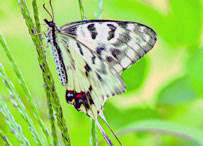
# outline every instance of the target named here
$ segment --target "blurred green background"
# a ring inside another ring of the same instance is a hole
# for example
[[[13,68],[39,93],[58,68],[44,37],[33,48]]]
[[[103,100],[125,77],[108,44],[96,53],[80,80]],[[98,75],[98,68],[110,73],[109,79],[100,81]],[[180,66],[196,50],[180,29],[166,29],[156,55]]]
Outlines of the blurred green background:
[[[113,97],[108,100],[104,107],[104,113],[108,121],[125,146],[196,146],[200,145],[200,141],[194,141],[199,138],[203,140],[203,67],[202,24],[203,19],[201,19],[203,12],[201,7],[203,0],[104,0],[102,19],[126,20],[139,22],[151,27],[157,32],[158,40],[152,51],[129,69],[123,72],[122,76],[127,85],[127,92],[119,96]],[[46,126],[50,130],[50,125],[46,103],[46,99],[42,83],[41,71],[38,64],[36,51],[28,32],[16,0],[0,0],[0,31],[5,38],[18,66],[22,72],[25,80],[28,85],[35,103]],[[65,88],[60,85],[57,77],[53,60],[50,50],[46,48],[46,54],[53,76],[54,74],[57,91],[59,95],[66,121],[70,131],[71,141],[74,146],[89,145],[91,122],[87,116],[83,113],[78,112],[71,106],[66,103],[65,98]],[[55,14],[55,22],[59,26],[69,22],[76,21],[81,19],[77,0],[58,0],[53,2]],[[41,130],[34,117],[30,106],[25,98],[25,94],[20,86],[7,58],[1,46],[0,47],[0,60],[24,103],[28,112],[39,132],[43,135]],[[29,140],[32,145],[36,145],[28,128],[28,126],[24,121],[17,110],[13,106],[13,100],[9,94],[3,82],[0,82],[0,94],[13,114],[17,122],[21,124],[23,132]],[[95,13],[98,8],[98,3],[94,0],[83,0],[84,10],[88,19],[95,19]],[[0,129],[5,132],[11,142],[15,145],[20,144],[15,136],[11,131],[3,116],[0,112]],[[41,20],[49,17],[43,9],[42,4],[48,2],[43,0],[38,3]],[[102,146],[106,144],[99,130],[97,130],[98,144]],[[116,145],[116,142],[106,126],[102,124]],[[43,31],[47,31],[47,26],[43,25]],[[31,10],[31,2],[28,0],[28,5]]]

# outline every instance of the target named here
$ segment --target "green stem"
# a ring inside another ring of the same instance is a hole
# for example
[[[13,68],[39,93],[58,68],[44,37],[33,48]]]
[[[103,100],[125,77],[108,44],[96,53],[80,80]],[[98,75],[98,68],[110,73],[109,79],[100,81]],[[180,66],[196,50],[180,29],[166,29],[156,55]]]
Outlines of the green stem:
[[[96,137],[96,133],[95,120],[91,119],[91,139],[90,137],[91,141],[91,146],[96,146],[97,144]],[[78,0],[80,10],[81,18],[83,21],[85,19],[85,15],[84,10],[82,3],[82,1],[80,0]]]
[[[82,4],[82,1],[80,0],[78,0],[80,10],[81,20],[85,20],[85,17],[84,8]]]
[[[62,138],[65,145],[71,145],[67,126],[65,120],[63,116],[62,108],[60,104],[58,96],[55,89],[54,81],[47,63],[46,58],[44,55],[44,52],[43,43],[40,36],[35,34],[40,34],[39,24],[38,17],[38,11],[34,10],[37,14],[35,14],[35,21],[37,25],[36,27],[37,27],[38,32],[35,32],[35,26],[29,12],[26,2],[26,0],[18,0],[19,5],[21,9],[21,12],[24,18],[28,28],[29,33],[31,36],[33,42],[36,47],[36,49],[38,56],[38,60],[40,67],[42,71],[43,78],[45,86],[45,90],[48,102],[49,114],[52,127],[52,131],[54,138],[54,144],[56,145],[58,140],[56,134],[56,129],[54,125],[54,121],[53,110],[54,109],[56,114],[57,120],[58,125],[61,131]],[[37,9],[37,7],[38,6],[34,5],[33,9]]]
[[[96,133],[96,127],[95,120],[93,119],[91,119],[91,124],[92,122],[91,127],[91,146],[97,146]]]
[[[6,120],[7,124],[9,124],[10,127],[12,132],[14,133],[21,144],[27,146],[29,145],[29,142],[25,136],[23,135],[21,127],[15,120],[13,116],[10,112],[3,100],[1,96],[0,97],[0,109],[2,110],[0,110],[4,116]],[[4,139],[4,136],[3,137]]]
[[[102,14],[103,10],[102,8],[103,0],[96,0],[98,4],[98,7],[95,13],[96,20],[97,19],[101,19],[102,18]]]
[[[3,131],[0,130],[0,137],[4,142],[6,146],[12,146],[12,145],[8,139],[5,135]]]
[[[34,139],[35,140],[41,145],[43,145],[43,141],[37,131],[33,123],[31,118],[28,116],[27,112],[23,103],[19,97],[14,87],[12,82],[11,82],[6,74],[2,65],[0,63],[0,75],[3,81],[7,87],[12,97],[14,97],[14,98],[17,103],[17,108],[25,121],[28,123],[30,131],[31,131]]]
[[[21,72],[16,64],[10,51],[8,47],[6,42],[1,33],[0,34],[0,43],[2,46],[11,64],[13,69],[15,72],[19,82],[21,85],[29,103],[31,106],[34,113],[34,117],[35,116],[47,139],[48,144],[50,144],[49,140],[49,136],[43,122],[40,117],[39,113],[36,108],[34,103],[33,102],[31,94],[22,76]]]

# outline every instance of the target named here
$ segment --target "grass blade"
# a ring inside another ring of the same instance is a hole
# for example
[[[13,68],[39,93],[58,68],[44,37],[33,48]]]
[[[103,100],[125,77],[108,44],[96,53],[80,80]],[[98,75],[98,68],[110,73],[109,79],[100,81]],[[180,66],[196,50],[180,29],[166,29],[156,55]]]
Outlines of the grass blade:
[[[91,133],[90,142],[91,146],[96,146],[97,145],[96,136],[96,127],[95,120],[91,119]],[[78,0],[80,11],[82,21],[83,20],[87,19],[86,18],[84,10],[82,3],[82,1],[80,0]]]
[[[11,132],[13,132],[16,136],[20,143],[26,146],[30,145],[29,144],[29,142],[25,136],[23,135],[21,127],[15,120],[13,116],[10,112],[3,100],[1,96],[0,97],[0,110],[5,117],[6,121],[10,127],[11,128]],[[3,137],[4,139],[4,136]]]
[[[81,0],[78,0],[80,10],[81,20],[85,20],[86,18],[83,5]]]
[[[0,130],[0,137],[4,142],[6,146],[12,146],[12,145],[9,140],[5,135],[3,131]],[[1,101],[1,96],[0,99]]]
[[[199,129],[190,128],[179,124],[166,121],[156,120],[146,120],[138,122],[129,125],[124,128],[121,129],[119,133],[119,135],[124,135],[128,133],[144,131],[149,132],[163,133],[171,135],[185,139],[197,141],[200,145],[203,144],[203,132],[198,130]]]
[[[96,133],[96,127],[95,120],[91,119],[91,124],[92,122],[91,127],[91,139],[90,137],[91,143],[90,141],[91,146],[97,146]]]
[[[0,43],[2,46],[11,64],[13,69],[15,72],[19,82],[21,85],[29,103],[31,106],[34,113],[34,115],[36,118],[41,128],[47,139],[48,144],[50,144],[49,140],[49,136],[43,122],[40,117],[36,107],[35,108],[35,104],[33,102],[32,97],[27,85],[26,84],[23,78],[20,70],[16,64],[10,51],[5,40],[2,35],[0,31]]]
[[[29,127],[30,130],[32,134],[35,141],[41,145],[43,144],[43,140],[42,139],[38,133],[33,123],[31,118],[28,116],[27,112],[23,103],[19,97],[14,87],[12,82],[11,82],[6,74],[2,65],[0,63],[0,76],[7,88],[8,88],[9,92],[13,98],[14,98],[17,103],[17,108],[20,113],[25,121],[28,123]]]
[[[98,4],[97,11],[96,9],[95,15],[96,19],[101,19],[102,18],[102,14],[103,10],[102,8],[103,0],[96,0],[96,1]]]
[[[60,104],[58,96],[55,89],[54,81],[49,68],[48,65],[48,64],[44,55],[43,43],[39,35],[35,35],[38,34],[41,32],[36,32],[36,34],[35,33],[35,26],[31,17],[25,0],[18,0],[19,5],[21,9],[21,12],[24,18],[28,28],[29,33],[31,36],[33,42],[36,47],[36,50],[38,54],[38,60],[40,67],[42,71],[43,78],[45,86],[45,91],[47,96],[49,112],[50,119],[52,127],[52,132],[55,137],[54,138],[54,144],[56,145],[57,140],[56,133],[56,129],[54,125],[54,121],[53,110],[54,109],[56,113],[57,121],[59,127],[61,131],[62,138],[65,145],[70,145],[70,138],[64,117],[63,116],[62,108]],[[35,19],[36,23],[40,23],[36,21],[36,18],[37,14],[35,14]],[[37,9],[37,7],[33,8],[36,9]],[[37,28],[38,30],[39,31],[39,28]],[[36,12],[36,10],[33,11]]]

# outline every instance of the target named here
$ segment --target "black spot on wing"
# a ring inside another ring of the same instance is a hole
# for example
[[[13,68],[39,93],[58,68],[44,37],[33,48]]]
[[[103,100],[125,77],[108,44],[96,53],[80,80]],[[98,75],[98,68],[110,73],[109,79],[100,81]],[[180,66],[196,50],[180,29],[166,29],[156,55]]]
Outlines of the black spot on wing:
[[[120,21],[118,24],[120,24],[118,25],[125,29],[127,28],[127,22]]]
[[[104,81],[103,80],[99,74],[97,73],[96,72],[97,77],[100,81]]]
[[[97,35],[97,32],[91,32],[92,39],[95,39]]]
[[[79,49],[81,55],[84,55],[83,51],[79,43],[77,41],[76,45],[77,43],[77,46]]]
[[[110,40],[113,38],[114,38],[116,29],[117,29],[114,25],[110,24],[107,24],[108,28],[109,26],[110,31],[108,33],[109,35],[107,39]]]
[[[105,49],[104,47],[97,47],[96,50],[97,54],[101,55],[102,51],[106,50]]]
[[[91,70],[90,66],[86,63],[85,68],[87,72],[88,70],[88,72]]]
[[[75,26],[71,26],[73,27],[69,27],[64,30],[64,32],[71,35],[72,36],[78,36],[76,35],[77,29],[77,27]]]
[[[88,30],[90,31],[92,39],[96,39],[96,37],[98,33],[97,34],[96,29],[94,25],[96,24],[89,24],[87,27]]]
[[[93,64],[95,64],[95,58],[96,60],[95,54],[91,59]]]
[[[74,98],[74,91],[66,90],[66,100],[68,103],[72,102],[72,101]]]
[[[77,92],[70,90],[66,90],[66,101],[71,104],[74,105],[75,109],[76,108],[79,112],[80,110],[81,105],[84,105],[87,111],[89,109],[92,104],[94,104],[94,102],[91,96],[90,92],[92,91],[92,87],[90,86],[88,91],[87,92],[83,92],[83,91],[77,93]]]
[[[86,63],[85,68],[86,72],[85,70],[85,73],[88,78],[89,74],[89,73],[91,70],[90,66]]]
[[[110,56],[107,56],[106,59],[110,64],[114,59]]]
[[[96,31],[96,29],[94,25],[96,24],[90,24],[87,26],[88,30],[92,32],[92,31]]]
[[[130,36],[129,32],[126,31],[126,32],[120,34],[116,42],[112,44],[116,47],[120,47],[124,45],[129,43],[132,38]]]
[[[117,49],[113,49],[112,51],[112,55],[117,59],[119,59],[119,55],[121,55],[121,51]]]
[[[126,33],[122,33],[119,37],[119,40],[121,40],[126,43],[128,43],[131,39],[129,32],[124,32]]]
[[[87,97],[89,101],[87,101],[91,104],[94,104],[93,100],[89,91],[86,93],[86,95]],[[89,104],[88,103],[88,105],[89,105]]]
[[[89,90],[91,93],[92,89],[92,86],[90,85]]]

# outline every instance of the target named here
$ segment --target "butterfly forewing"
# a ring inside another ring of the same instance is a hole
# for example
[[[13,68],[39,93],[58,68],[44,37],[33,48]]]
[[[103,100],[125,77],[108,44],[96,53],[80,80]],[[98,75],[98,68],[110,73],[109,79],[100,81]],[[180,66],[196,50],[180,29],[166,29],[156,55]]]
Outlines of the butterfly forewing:
[[[151,50],[154,45],[156,41],[156,33],[150,28],[141,24],[133,22],[122,21],[100,20],[89,20],[85,21],[74,22],[61,27],[61,32],[72,37],[77,41],[85,45],[104,60],[110,64],[115,68],[117,72],[121,73],[125,69],[130,67],[133,63],[137,61],[143,56],[150,50]]]

